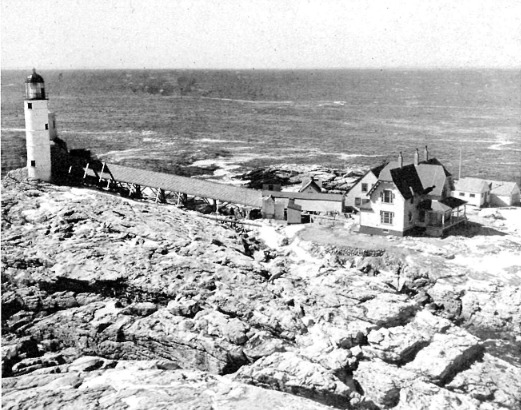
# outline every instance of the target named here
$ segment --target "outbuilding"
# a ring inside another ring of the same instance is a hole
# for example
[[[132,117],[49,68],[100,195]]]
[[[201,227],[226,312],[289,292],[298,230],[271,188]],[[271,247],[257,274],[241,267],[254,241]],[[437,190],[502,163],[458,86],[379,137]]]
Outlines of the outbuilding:
[[[516,182],[498,181],[488,180],[487,182],[490,187],[490,205],[499,207],[504,206],[520,206],[520,189]]]
[[[490,194],[490,187],[486,180],[476,178],[462,178],[454,182],[454,190],[450,196],[466,201],[468,205],[479,207],[487,206],[489,204]]]
[[[287,207],[287,223],[290,224],[300,224],[302,221],[302,206],[295,204],[295,203],[294,199],[289,199]]]

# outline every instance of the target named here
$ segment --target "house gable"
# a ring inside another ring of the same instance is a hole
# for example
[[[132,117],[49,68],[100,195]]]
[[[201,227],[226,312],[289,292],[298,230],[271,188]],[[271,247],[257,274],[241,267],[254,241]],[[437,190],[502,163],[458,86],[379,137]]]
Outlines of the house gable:
[[[378,180],[378,175],[383,167],[384,165],[380,166],[372,169],[356,182],[353,186],[347,193],[345,197],[345,206],[358,208],[363,205],[368,203],[369,201],[368,193],[377,182]]]
[[[301,187],[298,192],[305,193],[318,193],[322,192],[322,190],[319,184],[312,178]]]

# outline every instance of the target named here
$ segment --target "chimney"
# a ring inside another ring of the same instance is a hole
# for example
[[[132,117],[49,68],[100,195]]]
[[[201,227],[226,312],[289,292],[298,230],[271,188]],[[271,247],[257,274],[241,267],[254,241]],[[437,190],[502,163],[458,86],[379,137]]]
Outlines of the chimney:
[[[419,152],[417,148],[414,154],[414,165],[417,166],[419,165]]]
[[[400,152],[398,158],[398,165],[401,169],[403,166],[403,159],[402,152]]]
[[[425,146],[424,153],[425,161],[428,161],[429,159],[429,155],[427,146]]]

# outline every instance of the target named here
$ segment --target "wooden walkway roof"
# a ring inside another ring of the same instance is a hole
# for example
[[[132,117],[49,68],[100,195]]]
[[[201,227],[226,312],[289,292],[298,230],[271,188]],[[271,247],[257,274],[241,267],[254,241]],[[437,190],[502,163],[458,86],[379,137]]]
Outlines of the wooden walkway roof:
[[[262,193],[263,197],[271,196],[275,198],[289,198],[303,200],[325,201],[342,202],[343,200],[343,194],[317,193],[292,192],[282,191],[275,191],[263,190]]]
[[[119,182],[123,182],[142,186],[162,189],[166,191],[179,192],[185,193],[192,196],[215,199],[220,201],[233,203],[260,208],[262,207],[262,192],[257,190],[249,189],[192,178],[169,174],[150,171],[112,164],[105,164],[103,169],[96,167],[96,171],[102,179],[110,180],[112,175],[115,180]],[[84,168],[89,176],[96,176],[94,172],[91,168]]]

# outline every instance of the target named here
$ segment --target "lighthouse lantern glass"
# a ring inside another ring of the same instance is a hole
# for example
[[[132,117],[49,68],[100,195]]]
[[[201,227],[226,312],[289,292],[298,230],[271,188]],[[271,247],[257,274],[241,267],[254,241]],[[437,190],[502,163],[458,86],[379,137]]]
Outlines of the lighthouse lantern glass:
[[[31,100],[40,99],[46,99],[45,92],[45,87],[44,83],[36,82],[32,82],[28,83],[25,83],[25,99]]]

